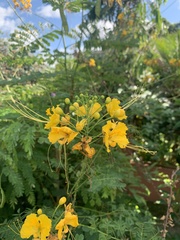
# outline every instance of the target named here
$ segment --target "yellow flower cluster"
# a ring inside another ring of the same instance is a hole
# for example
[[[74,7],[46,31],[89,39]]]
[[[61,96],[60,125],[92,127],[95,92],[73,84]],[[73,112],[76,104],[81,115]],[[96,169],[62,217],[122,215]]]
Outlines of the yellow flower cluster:
[[[96,65],[95,61],[92,57],[89,61],[89,66],[91,67],[95,67]]]
[[[180,60],[176,59],[170,59],[169,62],[170,65],[178,67],[180,66]]]
[[[62,145],[67,144],[73,141],[77,142],[72,146],[72,151],[78,151],[89,158],[93,157],[95,153],[95,148],[90,146],[94,142],[99,139],[103,138],[103,142],[106,146],[107,152],[110,152],[110,147],[115,147],[116,143],[120,148],[125,148],[129,142],[126,135],[127,127],[124,123],[118,122],[127,118],[125,111],[120,105],[119,99],[107,97],[104,103],[100,104],[100,99],[102,100],[103,97],[98,99],[97,97],[90,97],[90,96],[81,94],[81,95],[76,102],[70,103],[70,99],[65,99],[65,103],[69,105],[69,109],[67,113],[64,113],[63,109],[58,105],[56,107],[48,108],[45,113],[49,116],[49,121],[46,123],[45,128],[50,130],[48,137],[49,141],[53,144],[58,143]],[[97,129],[95,136],[91,133],[95,128]],[[79,138],[79,141],[75,140]],[[99,129],[101,129],[99,133]]]
[[[158,59],[146,59],[143,61],[145,65],[146,64],[148,66],[154,66],[158,65],[160,65],[158,64],[162,62]]]
[[[14,4],[14,5],[16,8],[20,8],[22,10],[28,10],[32,7],[31,2],[31,0],[12,0]]]
[[[34,240],[45,240],[50,236],[54,239],[55,236],[54,237],[51,233],[50,235],[52,225],[52,220],[49,218],[44,214],[42,214],[42,210],[40,208],[35,215],[34,213],[28,215],[25,220],[20,231],[20,235],[22,239],[31,237],[32,235]],[[72,203],[67,204],[69,205],[64,204],[66,203],[66,199],[67,198],[63,197],[59,199],[59,206],[63,204],[65,209],[64,214],[64,218],[59,221],[55,227],[55,230],[59,231],[58,232],[58,237],[56,238],[55,239],[61,240],[65,238],[65,233],[66,235],[69,231],[69,226],[76,228],[79,225],[78,220],[78,216],[74,214],[74,210],[72,207]]]

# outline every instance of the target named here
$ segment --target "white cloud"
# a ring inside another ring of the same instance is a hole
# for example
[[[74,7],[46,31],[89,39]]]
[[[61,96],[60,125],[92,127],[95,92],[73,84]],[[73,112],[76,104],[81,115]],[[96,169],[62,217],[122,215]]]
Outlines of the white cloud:
[[[43,17],[52,18],[59,18],[60,16],[60,14],[58,10],[54,11],[53,10],[51,6],[49,5],[45,5],[47,6],[43,6],[39,8],[38,9],[36,13],[41,16]]]
[[[108,21],[100,20],[99,22],[98,20],[97,27],[100,32],[99,35],[101,39],[104,39],[106,35],[109,31],[112,31],[114,27],[114,23],[109,21],[108,19]]]
[[[0,6],[0,28],[3,33],[12,33],[17,26],[18,24],[18,20],[17,22],[14,18],[13,20],[14,14],[13,10],[9,7],[8,8],[4,8]]]
[[[114,27],[114,23],[109,21],[108,19],[108,21],[102,20],[98,20],[100,21],[97,21],[93,23],[89,23],[88,26],[88,31],[83,32],[85,33],[85,38],[90,34],[88,33],[93,33],[95,30],[96,29],[100,30],[99,31],[99,37],[100,39],[104,39],[108,33],[108,32],[112,31]]]

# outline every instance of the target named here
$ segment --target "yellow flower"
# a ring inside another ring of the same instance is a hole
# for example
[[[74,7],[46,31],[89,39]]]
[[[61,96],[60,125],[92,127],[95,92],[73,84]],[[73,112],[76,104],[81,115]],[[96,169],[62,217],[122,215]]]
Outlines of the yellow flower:
[[[79,142],[72,147],[73,152],[75,150],[81,151],[80,152],[89,158],[92,158],[93,157],[95,153],[95,149],[90,147],[89,144],[92,140],[92,139],[90,136],[89,138],[83,137],[81,140],[81,142]]]
[[[27,216],[22,227],[20,231],[20,234],[21,238],[28,238],[31,236],[35,237],[33,238],[37,238],[40,240],[46,240],[50,233],[51,225],[51,219],[50,219],[44,214],[40,214],[42,215],[38,216],[35,214],[31,214]]]
[[[117,143],[118,144],[120,148],[125,148],[128,144],[129,142],[126,136],[126,131],[128,130],[127,126],[123,123],[119,122],[117,123],[109,121],[107,121],[107,124],[102,127],[102,131],[104,136],[103,141],[107,149],[107,152],[110,152],[110,148],[108,147],[115,147]]]
[[[126,36],[127,35],[127,31],[125,30],[122,31],[122,36]]]
[[[58,239],[61,240],[62,240],[65,234],[69,232],[69,230],[68,226],[77,227],[79,225],[78,220],[78,216],[73,214],[74,210],[73,208],[72,210],[72,205],[71,203],[66,206],[65,207],[65,214],[64,218],[60,220],[58,224],[56,225],[55,229],[58,230]]]
[[[174,59],[170,59],[169,62],[170,65],[175,65],[175,64],[177,60],[173,58]]]
[[[79,120],[76,124],[76,129],[78,132],[82,130],[87,123],[87,120],[85,119],[81,120],[79,123]]]
[[[49,141],[53,144],[57,142],[60,142],[58,143],[63,144],[71,142],[78,134],[79,133],[74,131],[70,128],[65,126],[63,127],[52,127],[48,137]]]
[[[89,61],[89,66],[91,67],[95,67],[96,65],[95,61],[92,57]]]
[[[123,109],[119,106],[120,102],[118,99],[114,98],[107,104],[106,103],[106,107],[107,111],[112,118],[117,118],[118,120],[122,120],[127,118],[126,114],[125,113],[124,109]]]
[[[117,20],[122,20],[124,17],[124,13],[120,13],[117,18],[119,19]]]
[[[94,105],[89,109],[89,116],[94,117],[95,117],[97,112],[98,114],[102,109],[101,105],[100,104],[96,102],[97,103],[92,104]]]
[[[31,3],[31,0],[12,0],[14,4],[15,7],[20,7],[21,10],[26,9],[24,10],[28,10],[32,7]]]
[[[133,20],[129,20],[128,23],[129,26],[133,26],[133,22],[134,24]]]

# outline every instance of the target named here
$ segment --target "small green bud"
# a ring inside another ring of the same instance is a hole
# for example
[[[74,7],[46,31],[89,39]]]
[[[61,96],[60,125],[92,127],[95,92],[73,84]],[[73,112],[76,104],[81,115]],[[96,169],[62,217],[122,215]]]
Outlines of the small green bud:
[[[107,104],[111,102],[111,98],[109,97],[107,97],[105,103]]]
[[[99,112],[97,112],[93,114],[94,119],[99,119],[100,117],[100,116]]]
[[[37,212],[38,215],[41,215],[42,213],[42,209],[38,209]]]
[[[73,112],[75,109],[75,108],[72,104],[69,108],[69,110]]]
[[[79,103],[78,102],[74,102],[73,105],[76,109],[77,108],[79,107]]]
[[[65,102],[66,104],[70,104],[70,99],[69,98],[65,98]]]

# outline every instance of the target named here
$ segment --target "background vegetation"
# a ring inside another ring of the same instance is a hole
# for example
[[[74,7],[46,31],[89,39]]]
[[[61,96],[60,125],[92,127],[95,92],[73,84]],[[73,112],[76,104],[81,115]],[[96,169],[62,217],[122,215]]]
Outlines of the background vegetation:
[[[159,186],[163,195],[159,202],[146,202],[141,192],[144,188],[148,194],[146,186],[141,182],[132,163],[148,164],[148,171],[155,166],[175,168],[180,161],[179,136],[180,129],[179,116],[180,63],[180,32],[178,24],[172,25],[165,20],[161,18],[159,8],[163,1],[156,1],[156,5],[152,3],[148,5],[140,1],[78,1],[57,3],[52,0],[44,0],[44,4],[49,3],[54,10],[59,9],[62,25],[62,29],[50,28],[48,33],[43,34],[43,30],[28,23],[21,26],[6,40],[1,37],[0,54],[0,133],[0,188],[1,192],[0,219],[0,239],[20,239],[18,232],[26,213],[41,207],[48,213],[56,206],[60,197],[66,195],[71,202],[76,194],[75,209],[79,217],[80,227],[73,231],[74,238],[69,236],[69,239],[83,240],[133,239],[138,240],[179,239],[180,235],[176,230],[179,226],[180,215],[178,199],[180,194],[178,189],[174,190],[175,180],[179,178],[179,172],[175,175],[171,185],[164,181],[168,191],[163,191],[163,185]],[[79,94],[85,92],[91,95],[116,97],[124,104],[133,99],[137,100],[127,111],[128,137],[132,143],[158,152],[154,155],[147,154],[130,150],[115,149],[108,155],[102,145],[97,143],[97,148],[101,149],[95,159],[85,163],[83,157],[70,151],[67,154],[70,187],[75,190],[72,195],[67,195],[65,169],[62,149],[57,145],[50,146],[43,122],[32,121],[19,114],[14,108],[18,107],[26,112],[25,106],[44,116],[47,108],[59,104],[65,109],[64,98],[69,97],[73,102]],[[162,237],[163,221],[159,219],[168,212],[166,199],[172,189],[175,199],[170,194],[174,211],[171,215],[174,227],[167,226],[168,234]],[[83,18],[78,30],[69,28],[64,12],[68,10],[74,12],[82,11]],[[56,49],[52,52],[50,45],[56,39],[62,39],[64,43],[64,52]],[[114,28],[101,31],[98,27],[99,20],[102,24],[109,21]],[[76,40],[74,46],[66,46],[64,40],[68,37]],[[35,32],[39,33],[32,42],[28,42],[29,36]],[[92,67],[88,65],[90,57],[95,59],[96,66]],[[155,172],[156,178],[169,179],[165,174],[160,177],[159,172]],[[83,172],[83,163],[89,167]]]

